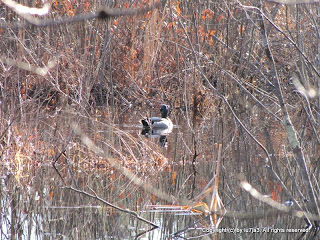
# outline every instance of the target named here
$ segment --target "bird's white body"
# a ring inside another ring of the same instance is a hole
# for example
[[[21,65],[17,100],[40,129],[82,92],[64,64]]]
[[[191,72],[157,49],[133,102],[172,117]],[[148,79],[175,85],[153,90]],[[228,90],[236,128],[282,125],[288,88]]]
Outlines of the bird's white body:
[[[164,105],[162,105],[160,110],[162,114],[162,116],[160,117],[151,117],[142,119],[141,122],[143,126],[143,128],[147,129],[151,129],[156,130],[154,129],[162,130],[166,130],[166,132],[171,132],[173,128],[173,124],[171,120],[168,117],[168,106]]]
[[[152,129],[171,129],[172,131],[173,125],[172,121],[168,118],[155,117],[151,117],[147,119],[147,120]]]

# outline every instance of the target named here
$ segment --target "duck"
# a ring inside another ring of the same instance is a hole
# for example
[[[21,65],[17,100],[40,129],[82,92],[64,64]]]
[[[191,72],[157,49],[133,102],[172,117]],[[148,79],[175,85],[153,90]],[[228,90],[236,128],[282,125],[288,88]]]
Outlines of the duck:
[[[166,105],[162,105],[160,109],[161,115],[161,117],[151,117],[142,119],[141,122],[143,126],[144,129],[162,130],[166,130],[166,132],[171,132],[172,128],[173,130],[173,125],[172,121],[168,118],[169,107]]]

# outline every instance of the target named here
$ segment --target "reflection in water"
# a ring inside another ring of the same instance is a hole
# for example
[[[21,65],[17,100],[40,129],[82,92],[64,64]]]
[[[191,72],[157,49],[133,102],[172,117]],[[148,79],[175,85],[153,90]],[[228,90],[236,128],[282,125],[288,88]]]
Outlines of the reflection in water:
[[[141,134],[147,137],[148,138],[159,138],[159,143],[161,147],[168,147],[168,143],[167,136],[172,132],[172,128],[169,132],[166,128],[165,130],[161,129],[149,129],[143,128],[141,132]]]

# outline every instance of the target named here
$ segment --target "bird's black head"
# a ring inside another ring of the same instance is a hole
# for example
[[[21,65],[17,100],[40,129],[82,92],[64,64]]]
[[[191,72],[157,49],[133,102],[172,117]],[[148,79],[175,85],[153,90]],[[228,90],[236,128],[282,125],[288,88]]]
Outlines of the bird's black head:
[[[160,109],[162,119],[163,118],[167,118],[168,116],[168,106],[166,105],[162,105]]]

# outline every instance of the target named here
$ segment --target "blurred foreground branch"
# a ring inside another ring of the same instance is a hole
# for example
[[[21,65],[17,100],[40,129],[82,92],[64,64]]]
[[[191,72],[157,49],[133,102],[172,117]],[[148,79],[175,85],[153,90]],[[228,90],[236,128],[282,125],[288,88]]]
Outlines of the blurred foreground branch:
[[[20,15],[26,14],[43,16],[44,15],[48,14],[51,8],[51,1],[49,1],[44,4],[42,8],[38,8],[28,7],[11,0],[2,0],[3,3],[10,8],[15,12]]]
[[[38,67],[34,66],[29,63],[5,57],[6,56],[0,56],[0,62],[2,62],[6,64],[11,66],[15,66],[21,69],[25,70],[44,76],[48,73],[49,70],[55,66],[57,62],[54,60],[49,61],[47,65],[43,67]]]
[[[100,8],[94,12],[83,13],[75,16],[69,17],[63,17],[59,19],[52,18],[48,19],[39,19],[30,15],[44,15],[48,13],[50,9],[47,2],[42,8],[32,8],[25,6],[16,3],[11,0],[2,0],[2,2],[23,18],[28,22],[22,23],[23,22],[6,23],[1,23],[0,27],[18,28],[22,28],[34,25],[40,27],[44,27],[65,24],[94,19],[107,19],[117,17],[125,16],[129,16],[146,13],[160,6],[165,4],[165,0],[160,1],[156,3],[140,9],[132,9],[114,8],[112,9],[106,6]]]

